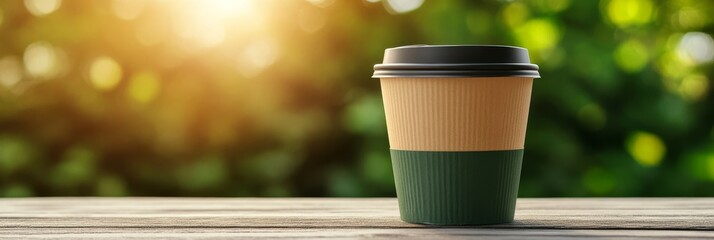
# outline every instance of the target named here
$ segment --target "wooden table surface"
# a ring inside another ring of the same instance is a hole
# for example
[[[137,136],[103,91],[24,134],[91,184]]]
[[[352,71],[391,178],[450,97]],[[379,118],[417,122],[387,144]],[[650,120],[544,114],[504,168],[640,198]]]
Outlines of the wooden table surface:
[[[514,223],[474,227],[437,227],[404,223],[399,218],[396,198],[365,198],[361,199],[343,198],[25,198],[21,199],[0,199],[0,238],[9,239],[40,238],[67,239],[97,238],[108,239],[170,238],[231,239],[238,237],[257,238],[426,238],[432,239],[445,237],[464,238],[548,239],[561,238],[691,238],[714,239],[714,198],[553,198],[519,199]]]

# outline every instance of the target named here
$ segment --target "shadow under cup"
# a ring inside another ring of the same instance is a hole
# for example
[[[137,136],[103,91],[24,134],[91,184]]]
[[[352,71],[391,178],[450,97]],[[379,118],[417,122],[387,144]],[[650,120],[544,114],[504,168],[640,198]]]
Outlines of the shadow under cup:
[[[376,65],[374,77],[380,78],[397,193],[401,218],[406,222],[443,225],[475,225],[511,222],[514,216],[533,79],[539,77],[537,66],[530,63],[526,49],[516,47],[475,45],[459,46],[418,45],[386,49],[383,64]]]

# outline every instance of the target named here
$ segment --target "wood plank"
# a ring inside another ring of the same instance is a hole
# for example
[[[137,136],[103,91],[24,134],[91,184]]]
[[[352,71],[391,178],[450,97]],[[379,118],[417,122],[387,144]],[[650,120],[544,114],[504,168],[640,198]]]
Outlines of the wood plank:
[[[0,199],[0,239],[37,238],[75,239],[82,238],[130,239],[135,238],[170,238],[174,237],[223,239],[239,237],[258,238],[294,237],[299,238],[438,238],[442,237],[536,239],[571,238],[714,238],[714,198],[560,198],[518,199],[516,222],[509,224],[461,228],[428,226],[405,223],[399,220],[396,198],[351,199],[347,198],[28,198],[24,199]]]
[[[387,198],[365,199],[324,199],[318,198],[280,199],[276,198],[262,199],[227,198],[32,198],[28,199],[0,199],[0,227],[140,227],[145,226],[170,227],[244,227],[313,228],[317,227],[332,228],[420,228],[425,226],[405,223],[399,220],[396,200]],[[515,222],[511,224],[493,225],[488,228],[594,229],[655,229],[678,230],[714,230],[714,198],[618,199],[558,199],[519,199]]]
[[[180,238],[187,239],[224,239],[247,238],[302,238],[306,239],[335,238],[416,239],[439,239],[448,238],[462,239],[466,238],[493,239],[571,239],[575,238],[636,239],[714,239],[714,232],[710,231],[645,230],[610,230],[544,229],[487,229],[451,228],[381,229],[361,228],[305,228],[301,229],[289,228],[37,228],[30,231],[26,228],[0,228],[0,239],[29,239],[33,238],[52,239],[172,239]]]

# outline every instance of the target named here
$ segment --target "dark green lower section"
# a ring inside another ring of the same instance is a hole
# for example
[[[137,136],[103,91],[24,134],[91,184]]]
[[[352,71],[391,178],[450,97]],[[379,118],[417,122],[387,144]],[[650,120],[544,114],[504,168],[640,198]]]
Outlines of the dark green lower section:
[[[505,223],[513,221],[522,161],[523,149],[519,150],[462,152],[444,152],[391,150],[391,154],[401,218],[406,222],[441,225],[476,225]]]

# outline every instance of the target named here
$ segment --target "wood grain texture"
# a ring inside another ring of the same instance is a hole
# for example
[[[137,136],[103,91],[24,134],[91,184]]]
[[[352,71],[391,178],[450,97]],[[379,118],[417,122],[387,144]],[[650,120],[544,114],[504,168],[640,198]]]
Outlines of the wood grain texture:
[[[435,227],[405,223],[399,219],[396,199],[388,198],[348,199],[342,198],[28,198],[24,199],[0,199],[0,238],[12,239],[25,238],[50,238],[67,239],[90,238],[122,239],[141,238],[194,238],[219,239],[239,237],[256,238],[277,238],[284,237],[307,238],[435,238],[447,236],[467,238],[472,237],[518,239],[526,238],[539,239],[566,238],[714,238],[714,198],[592,198],[518,199],[515,223],[475,227]]]

